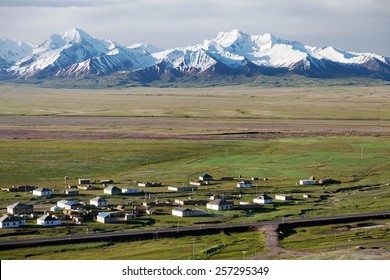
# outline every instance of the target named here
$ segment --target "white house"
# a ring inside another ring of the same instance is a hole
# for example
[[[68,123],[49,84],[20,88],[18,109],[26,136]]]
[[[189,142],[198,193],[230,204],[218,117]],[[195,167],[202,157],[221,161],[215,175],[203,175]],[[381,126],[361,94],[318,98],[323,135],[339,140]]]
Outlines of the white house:
[[[180,207],[176,207],[172,209],[172,215],[182,217],[189,217],[202,216],[207,215],[207,212],[203,210],[199,209],[193,209]]]
[[[0,228],[14,228],[19,227],[25,225],[25,219],[18,217],[5,215],[0,218]]]
[[[153,185],[149,182],[139,182],[137,183],[138,187],[150,187]]]
[[[241,181],[237,183],[237,188],[251,188],[253,185],[253,183],[249,181],[245,180]]]
[[[91,183],[91,179],[83,178],[79,178],[78,180],[78,184],[81,185],[86,184],[90,184]]]
[[[75,209],[77,205],[77,202],[73,200],[61,200],[57,202],[57,206],[60,208],[64,209],[69,210]]]
[[[55,212],[59,211],[62,209],[56,205],[53,205],[50,209],[50,211]]]
[[[138,194],[139,192],[139,190],[137,189],[122,189],[122,193],[125,194]]]
[[[97,222],[104,223],[112,223],[116,222],[116,217],[107,212],[102,212],[98,214],[96,218],[97,220]]]
[[[44,188],[46,187],[41,187],[33,190],[33,195],[42,196],[51,196],[53,194],[53,190],[52,189]]]
[[[33,213],[33,205],[27,205],[23,203],[19,202],[18,202],[11,205],[7,206],[7,212],[10,214],[14,215],[29,214]]]
[[[225,201],[224,199],[215,199],[217,200],[210,201],[210,202],[206,204],[206,208],[209,209],[219,211],[227,210],[231,210],[233,207],[233,203]]]
[[[177,187],[169,186],[168,189],[170,191],[182,192],[191,191],[196,191],[198,188],[196,186],[182,187]]]
[[[48,215],[47,214],[42,216],[37,219],[37,224],[43,226],[52,226],[61,225],[61,220],[58,219],[53,217],[54,216]]]
[[[101,197],[96,197],[90,200],[90,205],[93,205],[99,207],[104,207],[108,206],[108,201]]]
[[[65,194],[70,195],[70,196],[73,195],[79,195],[79,190],[77,189],[67,189],[66,191],[65,189]]]
[[[308,180],[301,180],[299,181],[299,185],[312,185],[316,182],[315,181],[311,179],[306,179]]]
[[[104,189],[104,193],[107,194],[113,195],[117,195],[122,193],[122,190],[119,188],[115,186],[111,185],[112,186],[109,186],[105,188]]]
[[[206,173],[202,173],[199,177],[199,180],[202,181],[211,181],[213,177],[210,175]]]
[[[254,199],[253,200],[254,203],[259,204],[272,204],[272,198],[265,194],[264,194]]]
[[[275,195],[275,199],[278,200],[284,200],[282,201],[292,200],[293,198],[293,196],[291,195],[281,194],[277,194],[279,195]]]

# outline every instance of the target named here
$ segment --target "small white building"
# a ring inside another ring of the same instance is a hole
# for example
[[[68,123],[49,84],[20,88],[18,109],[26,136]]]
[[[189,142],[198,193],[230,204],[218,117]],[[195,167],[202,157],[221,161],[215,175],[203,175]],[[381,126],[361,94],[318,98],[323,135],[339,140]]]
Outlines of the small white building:
[[[116,222],[116,217],[107,212],[102,212],[98,214],[96,218],[97,220],[97,222],[104,223],[112,223]]]
[[[277,194],[279,195],[275,195],[275,200],[280,200],[285,201],[294,199],[293,198],[293,196],[291,195],[281,194]]]
[[[52,189],[44,188],[46,187],[41,187],[33,190],[33,195],[42,196],[51,196],[53,194],[53,190]]]
[[[251,188],[253,185],[253,183],[247,180],[244,180],[237,183],[237,188]]]
[[[91,183],[91,179],[85,178],[79,178],[78,180],[78,184],[81,185],[86,184],[90,184]]]
[[[31,214],[33,213],[33,205],[27,205],[23,203],[19,202],[18,202],[11,205],[7,206],[7,212],[12,215],[16,215]]]
[[[254,199],[253,200],[254,203],[259,204],[272,204],[272,198],[265,194],[264,194]]]
[[[210,202],[206,204],[206,208],[209,209],[218,211],[231,210],[233,207],[233,203],[225,201],[224,199],[215,199],[217,200],[210,201]]]
[[[50,209],[50,211],[55,212],[59,211],[62,209],[56,205],[53,205]]]
[[[25,219],[24,219],[20,217],[5,215],[0,218],[0,228],[14,228],[19,227],[25,225]]]
[[[77,189],[67,189],[66,191],[65,189],[65,194],[70,195],[70,196],[73,195],[79,195],[79,190]]]
[[[199,180],[202,181],[210,181],[214,178],[212,176],[206,173],[202,173],[199,177]]]
[[[170,191],[182,192],[195,191],[198,189],[196,186],[182,187],[177,187],[169,186],[168,189]]]
[[[137,189],[122,189],[122,193],[125,194],[138,194],[139,192],[139,190]]]
[[[73,200],[61,200],[57,202],[57,205],[59,208],[69,210],[76,209],[77,205],[77,202]]]
[[[314,185],[315,181],[311,179],[306,179],[308,180],[301,180],[299,181],[299,185]]]
[[[207,215],[207,212],[203,210],[199,209],[193,209],[180,207],[176,207],[172,209],[172,215],[182,217],[190,217],[203,216]]]
[[[37,219],[37,224],[43,226],[54,226],[61,225],[61,220],[58,219],[50,215],[47,214],[42,216]]]
[[[90,205],[93,205],[99,207],[104,207],[108,206],[108,201],[101,197],[96,197],[90,200]]]
[[[104,189],[104,193],[106,194],[113,195],[117,195],[122,194],[122,190],[119,188],[115,186],[111,185],[112,186],[109,186],[105,188]]]
[[[150,187],[153,185],[149,182],[138,182],[137,185],[139,187]]]

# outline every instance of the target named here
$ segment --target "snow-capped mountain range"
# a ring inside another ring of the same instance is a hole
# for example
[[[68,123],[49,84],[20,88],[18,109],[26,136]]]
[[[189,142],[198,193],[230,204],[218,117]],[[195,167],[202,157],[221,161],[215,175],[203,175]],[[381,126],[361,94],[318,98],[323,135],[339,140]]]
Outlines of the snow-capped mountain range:
[[[281,75],[289,73],[293,73],[311,77],[336,77],[365,76],[390,80],[390,58],[371,53],[364,53],[348,52],[332,47],[319,48],[307,46],[300,42],[281,39],[268,33],[261,35],[249,35],[237,30],[226,32],[221,32],[214,38],[192,46],[164,50],[149,44],[134,44],[126,47],[107,39],[101,40],[92,37],[80,29],[74,28],[61,35],[53,34],[42,44],[37,46],[24,42],[16,42],[6,39],[0,39],[0,75],[2,79],[70,77],[75,77],[107,75],[119,73],[132,75],[136,74],[138,78],[147,81],[159,80],[163,77],[186,77],[203,75],[210,77],[217,75]]]

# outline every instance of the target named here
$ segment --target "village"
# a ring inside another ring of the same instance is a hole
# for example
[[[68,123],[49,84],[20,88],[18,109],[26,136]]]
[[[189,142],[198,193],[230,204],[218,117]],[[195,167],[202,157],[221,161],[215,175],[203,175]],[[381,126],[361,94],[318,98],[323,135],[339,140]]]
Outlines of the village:
[[[292,194],[279,193],[271,195],[263,192],[258,192],[258,182],[269,183],[269,178],[247,178],[221,177],[217,179],[207,173],[201,173],[197,179],[184,186],[166,186],[159,182],[133,182],[138,187],[118,187],[116,183],[110,179],[96,181],[88,178],[78,178],[78,185],[66,185],[64,190],[55,190],[47,187],[15,186],[1,189],[6,192],[17,193],[16,197],[20,197],[23,201],[22,196],[32,195],[28,203],[17,201],[7,206],[6,211],[0,219],[0,228],[49,227],[79,225],[86,223],[99,223],[106,224],[125,223],[136,220],[141,217],[157,215],[169,215],[182,218],[189,217],[202,217],[218,215],[215,213],[239,210],[261,212],[275,203],[289,203],[299,198]],[[301,179],[295,185],[303,188],[307,186],[335,184],[339,182],[327,177],[319,180],[314,177],[307,179]],[[307,200],[312,198],[312,193],[303,191],[298,193],[300,200]],[[218,190],[218,184],[230,185],[229,189]],[[164,199],[155,198],[157,194],[164,194]],[[202,197],[195,194],[203,191]],[[70,178],[65,177],[65,183]]]

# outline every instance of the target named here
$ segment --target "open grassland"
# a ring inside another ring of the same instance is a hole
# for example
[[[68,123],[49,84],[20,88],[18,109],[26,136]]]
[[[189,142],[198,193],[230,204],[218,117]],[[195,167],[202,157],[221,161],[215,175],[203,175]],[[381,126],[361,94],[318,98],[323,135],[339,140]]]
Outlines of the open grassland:
[[[195,181],[201,172],[211,173],[216,179],[223,176],[269,177],[269,184],[281,187],[293,187],[299,179],[315,176],[320,177],[330,176],[345,183],[358,176],[361,184],[388,183],[390,167],[390,144],[389,137],[317,137],[315,138],[300,138],[278,139],[263,141],[195,141],[173,140],[72,140],[10,140],[6,139],[0,140],[0,167],[2,171],[0,186],[4,187],[13,184],[28,184],[49,185],[53,187],[64,187],[64,176],[70,177],[68,184],[76,184],[76,178],[90,177],[97,180],[112,178],[117,182],[130,184],[133,180],[146,181],[161,181],[167,184],[187,184],[191,179]]]
[[[390,87],[255,88],[238,87],[187,89],[130,88],[126,89],[55,89],[3,84],[0,88],[0,187],[19,185],[45,186],[55,189],[55,194],[49,198],[36,198],[30,193],[14,193],[0,192],[0,213],[5,213],[7,205],[17,202],[33,203],[36,211],[43,213],[58,201],[69,197],[64,195],[65,185],[77,185],[77,178],[89,178],[93,180],[112,179],[119,188],[136,188],[136,181],[162,182],[164,186],[144,189],[145,193],[138,196],[115,195],[106,197],[112,205],[135,206],[145,201],[185,199],[189,197],[209,201],[210,195],[223,194],[231,196],[236,206],[239,202],[250,202],[263,192],[273,197],[282,193],[294,195],[292,201],[276,201],[271,205],[263,205],[256,209],[240,209],[218,212],[208,210],[210,216],[180,219],[171,215],[171,207],[160,206],[156,215],[140,217],[136,220],[111,224],[100,224],[90,220],[80,225],[67,221],[60,227],[43,229],[36,225],[36,219],[28,219],[25,229],[3,229],[0,238],[28,238],[34,236],[54,236],[97,231],[129,231],[143,229],[224,223],[233,223],[382,211],[388,210],[390,198],[390,109]],[[256,231],[245,234],[216,235],[113,244],[99,243],[13,250],[0,253],[1,259],[99,259],[103,256],[108,259],[201,259],[205,258],[236,259],[252,256],[255,242],[260,253],[264,242]],[[217,179],[223,176],[234,176],[235,182],[215,181],[192,192],[180,193],[168,192],[167,186],[185,186],[205,171]],[[297,181],[311,177],[332,177],[341,183],[325,186],[296,186]],[[300,251],[301,240],[318,235],[314,227],[307,230],[308,236],[290,235],[281,242],[288,248]],[[312,242],[311,246],[316,254],[329,249],[333,235],[328,235]],[[95,185],[95,190],[80,192],[74,199],[87,202],[97,195],[103,195],[103,185]],[[268,178],[267,182],[259,179],[253,188],[240,190],[236,188],[236,181],[252,177]],[[346,239],[342,238],[340,245],[344,251]],[[311,198],[303,198],[303,194],[312,194]],[[388,240],[388,235],[383,234],[383,240]],[[316,241],[324,245],[315,246]],[[346,233],[349,240],[353,237]]]
[[[21,115],[38,116],[42,115],[73,116],[136,116],[203,118],[259,118],[292,119],[359,119],[390,120],[390,113],[387,109],[390,104],[390,94],[389,87],[330,87],[308,88],[284,88],[228,87],[189,89],[136,88],[122,89],[104,89],[100,90],[86,89],[59,89],[12,85],[0,85],[0,109],[1,115]]]
[[[49,260],[53,259],[62,260],[70,260],[74,259],[85,260],[159,260],[163,259],[166,260],[223,259],[240,259],[254,257],[259,253],[264,252],[264,235],[257,232],[247,232],[243,233],[225,233],[203,236],[185,237],[174,239],[162,239],[117,243],[90,243],[74,245],[44,246],[45,247],[0,251],[0,259],[4,260],[11,259],[30,259]]]
[[[388,259],[390,256],[390,226],[389,221],[370,221],[363,223],[354,223],[348,224],[293,228],[285,231],[281,235],[281,240],[280,245],[286,249],[314,254],[314,258],[331,259]],[[313,258],[313,256],[305,257],[306,258]]]
[[[51,140],[0,140],[0,144],[2,178],[0,186],[21,185],[47,186],[56,189],[55,195],[49,199],[35,199],[36,209],[48,210],[56,201],[67,197],[59,192],[64,190],[65,184],[77,185],[77,178],[87,177],[93,180],[113,179],[120,188],[136,188],[135,181],[163,182],[163,187],[138,188],[145,191],[147,199],[173,200],[179,198],[209,199],[211,194],[223,194],[232,195],[237,199],[241,192],[241,201],[250,201],[263,192],[273,196],[280,193],[292,194],[296,200],[286,202],[282,201],[253,210],[237,210],[220,213],[204,218],[183,219],[181,226],[189,225],[199,222],[240,222],[287,218],[297,216],[320,216],[388,210],[388,204],[390,196],[389,180],[390,168],[390,144],[389,137],[315,137],[317,138],[278,139],[263,141],[190,141],[168,140],[91,140],[87,141]],[[183,193],[168,192],[167,186],[187,186],[190,180],[196,180],[201,172],[208,172],[216,178],[228,176],[247,178],[256,177],[262,178],[267,177],[268,181],[254,181],[255,188],[240,190],[236,188],[236,182],[215,182],[211,185],[200,187],[198,191]],[[117,229],[132,229],[144,226],[155,227],[175,226],[178,220],[170,215],[170,207],[161,209],[161,215],[152,216],[148,221],[119,224]],[[340,181],[340,184],[325,186],[295,186],[299,179],[311,177],[321,178],[328,176]],[[30,194],[1,192],[1,210],[5,212],[6,206],[18,201],[28,202],[34,196]],[[116,195],[108,197],[111,204],[136,204],[145,200],[145,195],[135,196]],[[103,195],[103,187],[98,185],[96,190],[84,191],[74,198],[87,201],[97,195]],[[311,199],[305,199],[301,196],[305,193],[313,194]],[[112,225],[104,225],[109,228],[117,228]],[[69,179],[65,182],[66,175]]]
[[[141,88],[100,90],[86,89],[55,89],[13,85],[0,85],[0,131],[32,130],[37,131],[71,131],[74,139],[79,132],[81,140],[83,134],[95,132],[106,133],[127,133],[123,135],[111,135],[111,138],[120,137],[130,137],[135,134],[141,137],[148,137],[152,134],[165,135],[196,135],[244,132],[291,132],[322,133],[331,132],[335,130],[345,134],[352,131],[369,132],[390,134],[390,109],[390,93],[388,87],[332,87],[310,88],[272,88],[231,87],[192,89],[175,89]],[[30,136],[17,135],[12,138],[26,137]],[[66,140],[65,133],[61,135]]]

